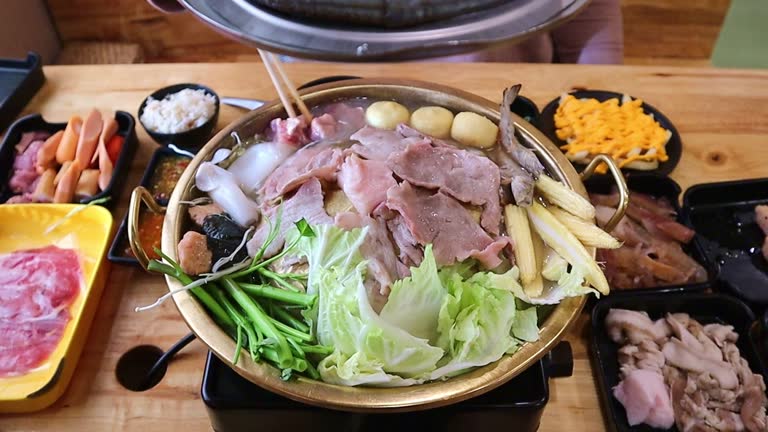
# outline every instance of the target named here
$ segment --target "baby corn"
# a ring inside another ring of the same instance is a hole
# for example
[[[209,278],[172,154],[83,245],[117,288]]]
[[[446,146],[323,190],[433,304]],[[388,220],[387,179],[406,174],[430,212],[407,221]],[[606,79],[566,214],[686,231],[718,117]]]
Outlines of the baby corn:
[[[620,247],[621,243],[610,235],[595,225],[558,208],[552,207],[549,209],[553,216],[581,241],[584,246],[588,246],[606,249],[615,249]]]
[[[560,183],[545,175],[541,175],[536,182],[535,187],[545,199],[570,213],[583,219],[589,221],[593,220],[595,216],[595,208],[587,199],[570,189],[564,184]]]

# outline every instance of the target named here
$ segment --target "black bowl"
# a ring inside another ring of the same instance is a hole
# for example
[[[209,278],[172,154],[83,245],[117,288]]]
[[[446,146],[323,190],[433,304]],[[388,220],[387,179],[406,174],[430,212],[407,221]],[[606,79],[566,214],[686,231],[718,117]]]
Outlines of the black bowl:
[[[653,116],[656,121],[664,128],[671,131],[671,136],[666,146],[666,151],[668,156],[668,160],[660,163],[657,169],[646,171],[636,170],[629,168],[622,168],[623,171],[630,172],[647,172],[663,175],[667,175],[671,173],[679,162],[682,151],[682,144],[680,136],[677,130],[670,120],[658,110],[652,106],[644,102],[642,106],[644,112]],[[560,98],[558,97],[547,104],[542,111],[537,124],[538,128],[554,142],[558,147],[566,143],[557,137],[554,122],[554,115],[558,107]],[[575,90],[568,93],[577,98],[594,98],[601,102],[615,98],[622,99],[623,94],[615,92],[600,90]],[[574,163],[577,169],[585,165]]]
[[[161,88],[153,93],[143,101],[138,110],[138,118],[145,130],[158,144],[166,146],[172,144],[179,148],[190,151],[195,152],[201,148],[208,140],[212,134],[217,122],[219,114],[220,104],[219,96],[212,90],[208,87],[197,84],[183,83]],[[164,99],[168,95],[179,92],[184,89],[203,90],[207,93],[214,96],[215,100],[215,107],[214,114],[202,125],[183,132],[175,133],[159,133],[151,130],[140,120],[149,98],[160,100]]]

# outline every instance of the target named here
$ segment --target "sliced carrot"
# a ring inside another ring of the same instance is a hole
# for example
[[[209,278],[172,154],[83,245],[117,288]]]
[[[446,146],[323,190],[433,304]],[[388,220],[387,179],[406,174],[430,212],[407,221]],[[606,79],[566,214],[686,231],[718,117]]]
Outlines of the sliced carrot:
[[[91,196],[96,195],[99,189],[98,183],[99,175],[99,169],[87,169],[82,171],[75,189],[75,197],[80,198],[90,197]]]
[[[67,161],[63,163],[55,177],[54,182],[54,186],[58,186],[59,183],[62,177],[72,163],[72,161]]]
[[[103,122],[100,112],[93,108],[86,118],[83,124],[77,145],[75,159],[81,168],[87,168],[96,149],[99,137],[103,127]]]
[[[79,116],[72,116],[68,123],[56,152],[56,159],[58,163],[63,165],[67,161],[71,161],[75,159],[77,145],[83,122]]]
[[[67,169],[61,177],[55,191],[53,203],[66,203],[71,202],[74,196],[77,184],[81,173],[81,169],[79,163],[75,160],[69,165]]]
[[[36,169],[39,174],[43,174],[48,169],[54,167],[56,160],[56,152],[64,134],[64,130],[60,130],[46,140],[43,145],[38,151],[36,161]]]
[[[56,174],[56,170],[49,168],[42,173],[39,179],[36,187],[33,193],[33,197],[36,202],[49,202],[53,201],[55,192],[54,181]]]

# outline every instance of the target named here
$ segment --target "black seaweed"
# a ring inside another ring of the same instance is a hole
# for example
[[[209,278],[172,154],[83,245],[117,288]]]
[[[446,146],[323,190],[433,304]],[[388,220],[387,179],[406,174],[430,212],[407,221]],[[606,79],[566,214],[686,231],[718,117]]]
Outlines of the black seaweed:
[[[234,221],[227,214],[214,214],[206,217],[203,223],[202,230],[206,236],[208,249],[212,252],[214,263],[221,258],[231,255],[241,243],[246,230]],[[233,262],[239,262],[247,258],[247,250],[244,246],[234,257]]]

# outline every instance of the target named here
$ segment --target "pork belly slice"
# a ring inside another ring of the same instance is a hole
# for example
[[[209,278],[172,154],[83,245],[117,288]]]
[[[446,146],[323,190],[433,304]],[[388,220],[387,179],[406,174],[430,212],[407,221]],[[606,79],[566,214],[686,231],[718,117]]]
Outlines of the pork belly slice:
[[[499,199],[500,175],[498,166],[486,157],[476,155],[467,151],[451,147],[434,147],[427,142],[413,143],[403,151],[391,155],[387,161],[387,166],[399,177],[416,186],[437,190],[462,202],[483,207],[481,218],[481,225],[489,234],[498,235],[501,221],[501,209]]]
[[[432,192],[412,185],[406,181],[387,191],[387,206],[391,209],[399,212],[414,239],[422,245],[432,244],[437,264],[441,266],[449,265],[475,257],[485,268],[492,269],[502,263],[498,253],[509,243],[506,239],[493,239],[472,217],[468,210],[455,199],[441,192]]]
[[[655,428],[666,429],[671,428],[674,424],[675,418],[669,392],[664,382],[663,376],[659,373],[642,369],[637,369],[630,372],[613,390],[614,396],[625,408],[629,425],[633,426],[643,423]]]
[[[386,200],[386,193],[389,188],[397,185],[391,170],[384,161],[364,160],[353,154],[344,161],[338,174],[338,184],[358,212],[363,215],[368,215],[380,204]]]
[[[324,206],[324,199],[321,182],[316,178],[312,177],[301,185],[294,195],[282,203],[282,213],[278,235],[265,251],[264,258],[273,256],[281,251],[284,245],[286,232],[293,227],[295,223],[304,217],[309,224],[333,224],[334,220],[326,212]],[[261,247],[266,239],[270,229],[269,223],[264,220],[247,244],[248,256],[254,256]],[[269,208],[265,212],[265,218],[275,223],[279,206]]]
[[[340,166],[343,160],[343,153],[341,149],[332,147],[327,144],[319,144],[300,149],[274,170],[266,179],[260,193],[264,200],[268,202],[294,190],[305,182],[312,178],[320,179],[331,182],[335,181]]]
[[[371,160],[386,161],[391,154],[405,150],[411,144],[420,142],[429,144],[430,140],[419,136],[407,137],[396,131],[390,130],[379,129],[369,126],[365,126],[350,136],[350,140],[358,142],[351,146],[349,151],[366,159]]]
[[[617,343],[626,343],[639,344],[645,340],[658,341],[663,340],[671,334],[671,330],[664,320],[652,321],[646,313],[632,310],[622,309],[611,309],[605,319],[606,330],[613,341]]]

